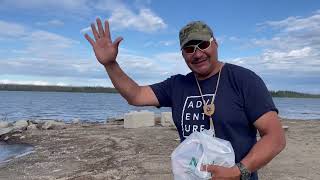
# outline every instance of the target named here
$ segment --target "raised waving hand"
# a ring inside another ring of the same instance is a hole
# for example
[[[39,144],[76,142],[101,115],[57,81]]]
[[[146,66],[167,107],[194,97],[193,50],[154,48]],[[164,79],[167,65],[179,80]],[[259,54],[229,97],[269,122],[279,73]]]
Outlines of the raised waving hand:
[[[112,42],[112,40],[110,34],[109,25],[108,21],[104,21],[104,29],[103,27],[100,18],[97,18],[96,21],[98,29],[97,31],[96,27],[94,23],[91,24],[91,28],[93,33],[94,39],[93,39],[87,34],[85,34],[85,37],[92,46],[96,57],[97,59],[102,65],[107,66],[111,63],[115,62],[118,53],[118,49],[120,42],[124,39],[121,37],[117,37],[115,41]]]

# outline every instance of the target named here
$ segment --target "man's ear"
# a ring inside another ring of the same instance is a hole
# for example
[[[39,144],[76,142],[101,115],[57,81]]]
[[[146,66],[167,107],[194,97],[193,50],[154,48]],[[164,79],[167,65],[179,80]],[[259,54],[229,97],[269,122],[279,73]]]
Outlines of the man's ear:
[[[181,50],[181,54],[184,59],[185,59],[185,52],[184,54],[183,50]]]
[[[213,38],[213,42],[214,42],[217,48],[218,48],[218,43],[215,38]]]

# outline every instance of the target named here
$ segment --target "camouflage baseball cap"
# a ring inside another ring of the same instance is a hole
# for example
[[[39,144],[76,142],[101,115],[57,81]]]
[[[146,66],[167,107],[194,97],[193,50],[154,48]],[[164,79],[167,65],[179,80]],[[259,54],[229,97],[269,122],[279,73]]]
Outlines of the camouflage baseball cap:
[[[182,28],[179,33],[180,45],[181,48],[188,42],[192,40],[196,40],[209,41],[212,36],[213,38],[213,33],[211,29],[208,25],[201,21],[192,21]]]

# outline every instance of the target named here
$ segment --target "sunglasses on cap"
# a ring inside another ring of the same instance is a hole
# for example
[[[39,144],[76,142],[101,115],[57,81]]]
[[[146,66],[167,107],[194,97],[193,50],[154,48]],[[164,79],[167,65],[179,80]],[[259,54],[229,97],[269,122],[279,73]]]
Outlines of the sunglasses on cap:
[[[206,50],[207,49],[211,46],[211,42],[213,41],[213,37],[212,39],[211,37],[209,41],[201,41],[200,43],[193,45],[188,45],[182,48],[183,51],[188,54],[192,54],[196,51],[196,47],[197,48],[202,51]]]

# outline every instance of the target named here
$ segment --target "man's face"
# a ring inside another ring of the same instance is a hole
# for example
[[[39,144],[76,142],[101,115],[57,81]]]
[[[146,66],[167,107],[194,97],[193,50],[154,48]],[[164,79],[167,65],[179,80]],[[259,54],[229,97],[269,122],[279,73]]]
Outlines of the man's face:
[[[208,48],[204,48],[207,47],[209,42],[197,41],[189,41],[182,49],[182,54],[184,58],[186,63],[191,70],[192,71],[200,78],[205,78],[211,75],[217,62],[217,44],[214,38],[211,42],[210,46]],[[196,49],[192,49],[192,47],[195,47],[196,45]]]

